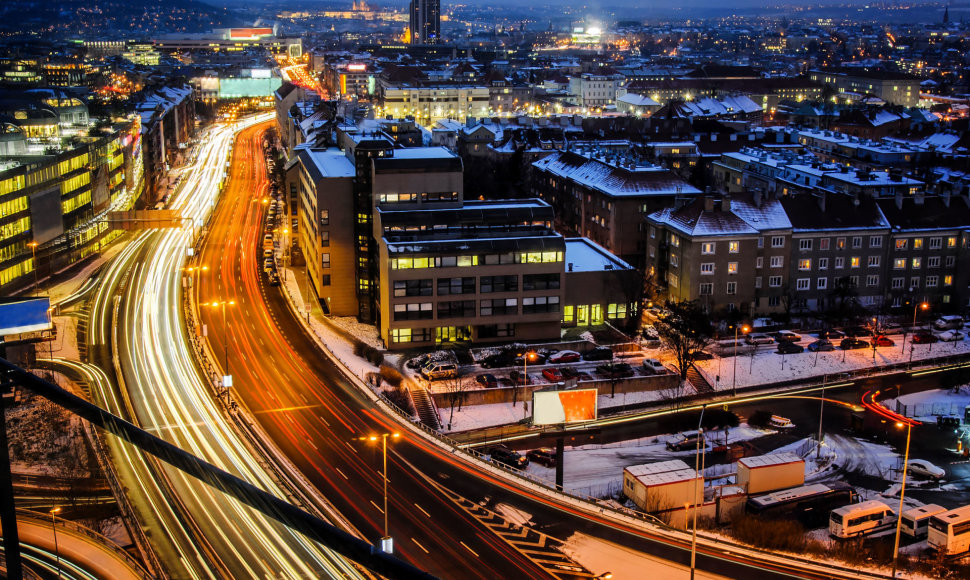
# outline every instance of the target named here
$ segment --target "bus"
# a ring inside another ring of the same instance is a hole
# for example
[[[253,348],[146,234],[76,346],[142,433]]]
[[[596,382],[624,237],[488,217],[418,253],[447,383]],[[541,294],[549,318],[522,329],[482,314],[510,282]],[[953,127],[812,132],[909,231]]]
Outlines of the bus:
[[[929,547],[945,554],[959,554],[967,551],[970,546],[970,506],[965,506],[931,516],[929,521],[928,540]]]
[[[829,522],[829,532],[832,537],[842,539],[869,534],[878,531],[887,529],[896,523],[897,517],[894,511],[886,504],[877,500],[871,500],[845,506],[836,509],[831,512]]]
[[[915,539],[927,537],[929,521],[932,516],[947,511],[945,508],[936,504],[928,504],[903,511],[900,525],[901,533],[905,534]]]
[[[796,518],[808,528],[822,527],[827,524],[829,513],[832,509],[857,502],[859,496],[851,486],[842,482],[834,482],[826,484],[814,484],[772,492],[768,494],[751,497],[746,501],[746,513],[769,518]]]

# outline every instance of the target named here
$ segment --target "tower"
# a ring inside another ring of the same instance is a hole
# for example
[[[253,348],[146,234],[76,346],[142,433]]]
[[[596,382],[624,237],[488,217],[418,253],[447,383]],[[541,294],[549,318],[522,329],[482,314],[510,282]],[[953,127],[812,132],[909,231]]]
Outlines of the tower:
[[[412,44],[435,44],[439,43],[440,25],[440,0],[410,0],[410,27]]]
[[[942,23],[945,25],[949,23],[949,15],[948,10],[949,6],[947,5],[945,8],[945,10]]]

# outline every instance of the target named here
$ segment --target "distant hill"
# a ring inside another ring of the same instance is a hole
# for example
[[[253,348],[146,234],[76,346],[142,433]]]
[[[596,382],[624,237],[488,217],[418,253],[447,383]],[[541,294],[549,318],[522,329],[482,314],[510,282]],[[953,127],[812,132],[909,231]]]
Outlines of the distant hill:
[[[18,33],[26,33],[48,37],[75,36],[110,39],[129,38],[165,33],[186,33],[205,32],[215,28],[240,25],[244,23],[233,11],[194,0],[166,0],[162,3],[155,0],[71,0],[47,1],[25,0],[3,0],[0,4],[0,32],[5,36]]]

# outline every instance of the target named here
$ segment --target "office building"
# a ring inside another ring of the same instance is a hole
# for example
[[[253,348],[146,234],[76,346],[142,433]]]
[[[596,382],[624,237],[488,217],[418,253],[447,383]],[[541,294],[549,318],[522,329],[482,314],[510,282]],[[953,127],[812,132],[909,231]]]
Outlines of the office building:
[[[440,0],[410,0],[410,31],[412,44],[438,44],[440,40]]]

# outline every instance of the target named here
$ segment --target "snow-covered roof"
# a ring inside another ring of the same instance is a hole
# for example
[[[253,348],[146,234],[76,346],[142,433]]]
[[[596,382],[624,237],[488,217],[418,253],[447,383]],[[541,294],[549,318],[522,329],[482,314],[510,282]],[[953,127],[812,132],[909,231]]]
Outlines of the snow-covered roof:
[[[313,164],[312,167],[319,172],[321,177],[327,178],[348,177],[355,177],[355,168],[353,163],[349,160],[344,152],[337,148],[319,149],[308,148],[300,152],[304,160]]]
[[[779,465],[798,462],[804,463],[804,459],[790,452],[778,453],[756,456],[742,458],[738,460],[738,465],[743,465],[749,469]]]
[[[660,486],[688,481],[692,481],[703,477],[703,475],[699,475],[695,470],[690,468],[673,471],[669,471],[638,476],[636,478],[640,483],[647,487]]]
[[[649,106],[655,106],[659,107],[660,103],[646,96],[633,93],[628,93],[616,99],[620,102],[634,106],[644,107]]]
[[[565,240],[565,261],[567,265],[567,272],[591,272],[609,270],[632,270],[631,266],[587,238],[570,238]]]
[[[669,472],[670,471],[678,471],[691,468],[685,462],[679,459],[663,461],[626,467],[625,471],[629,472],[633,477],[640,477],[646,475]]]
[[[612,196],[631,196],[697,194],[702,193],[698,189],[684,181],[671,171],[655,165],[623,165],[623,157],[618,157],[612,162],[606,161],[606,156],[594,158],[572,152],[563,152],[550,155],[533,163],[534,167],[541,169]]]
[[[704,199],[699,199],[677,210],[667,208],[650,214],[650,218],[692,237],[701,237],[725,235],[756,235],[764,231],[790,229],[791,223],[780,202],[774,199],[763,200],[760,207],[751,202],[748,196],[736,196],[731,199],[730,210],[724,211],[716,201],[714,211],[704,211]]]

